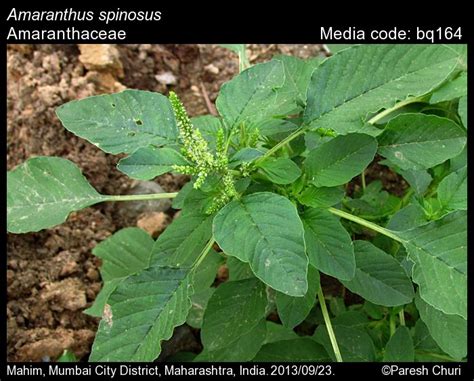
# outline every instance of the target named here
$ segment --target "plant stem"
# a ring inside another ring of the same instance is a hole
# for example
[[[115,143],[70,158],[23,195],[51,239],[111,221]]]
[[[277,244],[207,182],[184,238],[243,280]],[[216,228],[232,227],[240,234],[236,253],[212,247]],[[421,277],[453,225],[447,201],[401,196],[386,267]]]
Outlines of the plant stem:
[[[371,118],[368,122],[370,124],[374,124],[376,123],[394,111],[403,107],[409,104],[418,102],[423,98],[421,97],[412,97],[400,102],[396,103],[393,107],[386,109],[380,113]]]
[[[170,198],[174,198],[177,196],[178,192],[173,192],[175,193],[161,193],[151,194],[129,195],[105,195],[104,197],[104,201],[129,201],[148,200],[163,199]]]
[[[365,194],[366,187],[365,170],[366,169],[364,169],[361,174],[361,178],[362,188]]]
[[[211,238],[198,257],[192,266],[194,270],[197,269],[204,259],[208,253],[212,248],[215,242],[213,238]]]
[[[359,217],[335,208],[331,207],[327,209],[332,213],[341,217],[359,224],[386,236],[395,240],[402,243],[404,242],[404,240],[391,231],[380,226]]]
[[[405,320],[404,309],[402,308],[400,312],[399,310],[399,314],[400,324],[401,326],[405,326]]]
[[[270,149],[262,156],[255,160],[254,164],[257,165],[263,161],[268,157],[291,141],[305,132],[306,130],[304,126],[301,126],[296,130],[284,139],[282,140]]]
[[[390,336],[391,338],[394,334],[396,330],[396,327],[395,316],[392,312],[390,315],[389,325],[390,327]]]
[[[318,297],[321,307],[322,312],[326,327],[331,343],[337,362],[343,362],[342,356],[341,356],[338,345],[332,326],[326,305],[324,296],[321,286],[318,292]]]

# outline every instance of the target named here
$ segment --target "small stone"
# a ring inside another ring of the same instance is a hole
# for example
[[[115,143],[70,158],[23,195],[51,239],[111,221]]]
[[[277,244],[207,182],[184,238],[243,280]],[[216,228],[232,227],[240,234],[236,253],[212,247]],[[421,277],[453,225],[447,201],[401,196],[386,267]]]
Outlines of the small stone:
[[[127,218],[137,219],[142,213],[157,212],[163,212],[167,210],[171,207],[171,199],[157,199],[155,200],[149,200],[125,202],[119,204],[121,208],[119,213],[123,215]],[[128,194],[140,195],[143,194],[152,194],[165,193],[159,184],[152,181],[137,181]]]
[[[149,213],[145,213],[137,222],[137,227],[141,228],[151,235],[152,237],[156,237],[160,233],[166,228],[168,221],[168,217],[165,213],[161,212],[153,212]]]
[[[93,268],[89,268],[86,274],[86,277],[91,280],[94,281],[95,281],[99,280],[100,276],[98,271],[97,270]]]
[[[210,73],[216,75],[220,72],[219,68],[214,65],[212,63],[205,66],[204,69]]]
[[[177,81],[177,79],[174,75],[174,74],[168,71],[157,75],[155,75],[155,78],[158,82],[167,86],[170,85],[176,85]]]
[[[73,273],[77,272],[79,268],[77,262],[73,261],[69,261],[65,263],[61,269],[60,274],[61,278],[62,277],[73,274]]]
[[[79,44],[80,53],[79,59],[88,70],[107,71],[119,77],[124,77],[123,67],[119,57],[119,52],[115,46],[111,44]]]

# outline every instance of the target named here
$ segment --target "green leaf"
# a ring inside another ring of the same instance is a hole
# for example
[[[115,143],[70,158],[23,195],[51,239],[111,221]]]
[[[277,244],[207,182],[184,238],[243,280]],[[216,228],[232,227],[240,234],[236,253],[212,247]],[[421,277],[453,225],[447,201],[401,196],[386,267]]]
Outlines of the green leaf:
[[[285,76],[283,64],[277,60],[255,65],[243,71],[231,80],[222,86],[218,97],[216,101],[216,106],[220,114],[224,119],[229,129],[241,122],[251,122],[255,124],[272,116],[281,115],[283,110],[275,102],[278,96],[274,89],[282,87],[285,80]]]
[[[192,210],[183,209],[182,214],[170,224],[162,234],[158,237],[153,248],[150,262],[152,265],[187,266],[191,266],[198,257],[212,236],[212,225],[213,215],[207,215],[197,210],[191,209]]]
[[[404,100],[410,96],[415,97],[427,94],[446,80],[456,67],[458,62],[458,54],[450,48],[440,45],[358,45],[340,52],[322,62],[313,73],[308,90],[307,105],[304,115],[305,122],[313,128],[329,126],[339,133],[345,134],[351,132],[363,131],[370,114],[384,108],[391,108],[398,100]]]
[[[316,301],[316,295],[320,287],[319,278],[319,273],[313,266],[309,266],[308,271],[308,292],[302,297],[293,297],[281,293],[277,293],[276,298],[276,303],[279,317],[285,327],[289,328],[293,328],[302,322],[307,317]]]
[[[462,72],[459,76],[452,80],[446,83],[441,87],[435,91],[430,99],[431,104],[452,100],[467,95],[467,72]]]
[[[327,47],[333,55],[341,51],[352,47],[356,45],[354,44],[326,44]]]
[[[414,189],[415,193],[420,195],[425,193],[432,181],[432,177],[427,170],[404,170],[398,169],[397,172],[408,182],[410,186]]]
[[[278,158],[269,158],[262,162],[259,167],[268,179],[272,182],[276,184],[282,184],[280,185],[290,184],[300,177],[301,171],[299,167],[292,160],[287,158],[280,157]]]
[[[357,311],[350,310],[339,313],[336,317],[332,319],[332,324],[344,326],[349,327],[362,328],[367,325],[370,321],[364,313]]]
[[[189,165],[189,162],[179,153],[175,150],[170,148],[158,148],[150,146],[139,148],[129,156],[120,160],[117,166],[117,168],[131,178],[141,180],[150,180],[165,173],[173,171],[173,165]]]
[[[307,272],[308,260],[305,253],[304,229],[295,207],[289,200],[282,196],[268,192],[261,192],[242,197],[241,199],[232,201],[219,211],[213,222],[213,232],[215,239],[223,251],[228,255],[236,257],[244,262],[248,262],[255,275],[272,288],[291,296],[303,296],[307,291]]]
[[[413,300],[414,294],[412,283],[401,266],[396,259],[379,249],[368,241],[358,241],[354,242],[356,265],[355,277],[351,280],[342,282],[350,291],[359,295],[365,299],[375,304],[386,306],[397,306],[407,304]]]
[[[298,197],[298,201],[303,205],[315,208],[321,208],[333,206],[341,201],[345,193],[343,187],[315,187],[310,185],[304,189]]]
[[[186,319],[186,323],[193,328],[200,329],[202,326],[203,317],[209,301],[216,289],[214,288],[208,288],[194,293],[191,297],[191,301],[192,305],[190,310]]]
[[[76,362],[78,361],[75,356],[74,352],[73,352],[69,350],[64,350],[64,351],[60,357],[58,358],[56,362]]]
[[[266,336],[265,340],[263,344],[267,344],[279,341],[286,340],[295,339],[299,337],[292,329],[287,328],[282,325],[270,321],[266,321]]]
[[[341,325],[333,325],[333,328],[343,360],[346,362],[371,362],[375,361],[375,349],[373,341],[367,333],[363,330],[352,327],[348,327]],[[319,325],[312,337],[315,341],[323,346],[334,362],[336,360],[325,325]]]
[[[241,362],[252,360],[261,348],[266,336],[266,324],[265,319],[262,319],[254,326],[235,341],[228,343],[227,346],[210,351],[205,348],[193,361],[224,362],[236,361]]]
[[[446,210],[467,210],[467,166],[456,171],[452,173],[443,179],[440,183],[437,190],[438,195],[438,199]]]
[[[446,314],[456,314],[466,318],[467,314],[467,211],[457,211],[447,214],[442,218],[412,229],[395,233],[405,240],[404,245],[409,255],[409,258],[415,262],[412,275],[413,281],[419,285],[420,295],[423,300]]]
[[[226,262],[229,272],[229,281],[240,280],[255,277],[248,263],[243,262],[238,259],[234,257],[228,257]]]
[[[52,227],[65,221],[70,213],[84,208],[105,200],[107,196],[100,195],[87,181],[75,164],[68,160],[57,157],[35,157],[28,160],[7,173],[7,230],[12,233],[19,233],[34,232]]]
[[[347,135],[341,135],[323,144],[310,152],[304,163],[308,176],[310,182],[319,187],[324,186],[328,187],[340,185],[346,183],[364,170],[373,159],[377,149],[377,142],[373,137],[363,134],[351,134]]]
[[[206,351],[213,351],[230,346],[241,337],[247,333],[253,328],[265,317],[266,297],[265,286],[258,280],[254,278],[237,281],[227,282],[220,285],[216,290],[209,301],[204,315],[201,332],[201,340]]]
[[[305,61],[297,57],[291,56],[279,55],[272,58],[282,62],[284,66],[285,76],[285,82],[282,88],[277,91],[279,96],[286,99],[296,107],[298,105],[300,106],[306,104],[306,94],[310,79],[313,72],[316,67],[319,66],[320,62],[316,60],[311,60]]]
[[[378,152],[390,161],[405,170],[417,170],[430,168],[445,161],[455,156],[461,152],[466,142],[466,133],[464,129],[449,119],[440,117],[434,115],[416,114],[402,114],[389,121],[382,134],[378,137],[379,147]]]
[[[458,315],[448,315],[430,305],[423,300],[417,292],[415,299],[415,303],[421,318],[427,326],[430,333],[433,338],[442,350],[459,361],[467,355],[467,321]]]
[[[230,157],[229,162],[229,167],[231,168],[235,168],[241,164],[244,163],[250,162],[263,155],[265,153],[260,150],[254,148],[246,147],[238,151],[233,155]]]
[[[458,106],[458,112],[460,116],[464,127],[467,128],[468,124],[467,123],[467,96],[464,96],[460,98]]]
[[[92,316],[101,317],[108,298],[120,282],[130,275],[140,272],[148,267],[153,246],[154,240],[144,231],[138,228],[125,228],[120,230],[110,237],[100,243],[93,249],[92,253],[103,261],[100,270],[104,284],[93,305],[84,312]]]
[[[152,361],[157,358],[161,350],[161,341],[169,339],[172,335],[174,327],[184,324],[191,303],[189,298],[192,293],[191,278],[192,274],[189,269],[154,266],[129,277],[119,284],[110,296],[94,342],[89,360],[93,362],[99,362],[114,361],[118,362],[143,361]]]
[[[301,337],[293,339],[273,342],[263,345],[259,352],[252,361],[257,362],[315,362],[330,361],[330,358],[323,346],[308,338]]]
[[[413,362],[415,354],[414,351],[413,341],[409,331],[405,326],[399,326],[393,335],[388,342],[386,346],[384,355],[383,362]]]
[[[386,227],[391,230],[401,231],[417,227],[428,222],[424,210],[418,203],[410,204],[396,212],[391,218],[388,223]]]
[[[348,280],[353,278],[355,273],[355,265],[354,250],[351,238],[347,231],[343,228],[338,218],[327,211],[323,209],[315,209],[311,208],[304,212],[301,217],[303,221],[305,232],[305,239],[307,247],[307,252],[310,263],[323,273],[337,278],[341,280]]]
[[[178,132],[174,115],[169,100],[162,94],[139,90],[126,90],[119,93],[94,96],[66,103],[56,109],[56,113],[65,128],[76,135],[85,139],[108,153],[116,154],[121,153],[130,153],[141,147],[145,147],[149,145],[160,146],[172,144],[176,144],[178,139]]]

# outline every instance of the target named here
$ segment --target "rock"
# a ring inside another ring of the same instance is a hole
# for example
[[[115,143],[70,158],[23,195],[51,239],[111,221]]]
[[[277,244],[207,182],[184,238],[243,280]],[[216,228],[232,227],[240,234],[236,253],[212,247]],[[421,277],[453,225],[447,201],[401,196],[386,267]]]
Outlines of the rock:
[[[87,278],[93,281],[96,281],[100,279],[100,277],[99,272],[95,269],[91,267],[91,268],[88,269],[86,275]]]
[[[137,227],[138,227],[144,230],[148,233],[153,237],[158,236],[166,227],[168,223],[169,217],[163,212],[149,212],[151,213],[146,213],[141,216],[137,222]]]
[[[45,289],[41,291],[40,297],[43,301],[51,303],[51,310],[62,311],[63,309],[75,311],[85,308],[87,304],[86,295],[83,285],[79,279],[75,278],[68,278],[62,281],[50,283],[51,284],[46,285]]]
[[[177,79],[174,75],[174,74],[168,71],[169,72],[166,72],[156,75],[155,78],[158,82],[167,86],[172,85],[176,85],[177,83]]]
[[[219,68],[212,64],[212,63],[205,66],[204,69],[210,73],[216,75],[220,72]]]
[[[159,212],[163,212],[167,210],[171,207],[171,199],[158,199],[156,200],[149,200],[139,201],[123,202],[119,204],[120,210],[119,212],[123,217],[137,220],[142,213]],[[152,181],[137,181],[128,194],[144,194],[165,193],[159,184]]]
[[[119,92],[124,90],[127,88],[123,84],[116,80],[116,78],[110,72],[89,71],[85,77],[87,81],[95,85],[97,91],[102,92],[108,93]]]
[[[119,52],[115,46],[111,44],[78,44],[81,53],[79,59],[89,71],[106,71],[120,78],[124,76],[123,67],[119,57]]]

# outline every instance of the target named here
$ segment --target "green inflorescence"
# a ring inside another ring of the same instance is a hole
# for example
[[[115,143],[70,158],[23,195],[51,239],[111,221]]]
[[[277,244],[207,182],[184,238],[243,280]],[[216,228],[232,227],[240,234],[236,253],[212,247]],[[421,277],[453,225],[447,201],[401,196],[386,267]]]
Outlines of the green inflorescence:
[[[207,213],[211,214],[219,209],[234,197],[239,196],[234,185],[234,178],[228,167],[227,149],[226,144],[225,133],[223,129],[217,130],[216,143],[216,153],[213,154],[206,141],[202,136],[200,131],[192,125],[191,121],[182,103],[174,92],[170,92],[169,97],[176,119],[180,136],[183,144],[182,153],[192,165],[176,165],[172,167],[174,171],[184,174],[197,176],[193,185],[194,189],[200,189],[208,176],[212,173],[219,173],[222,177],[222,184],[218,195],[207,210]]]

